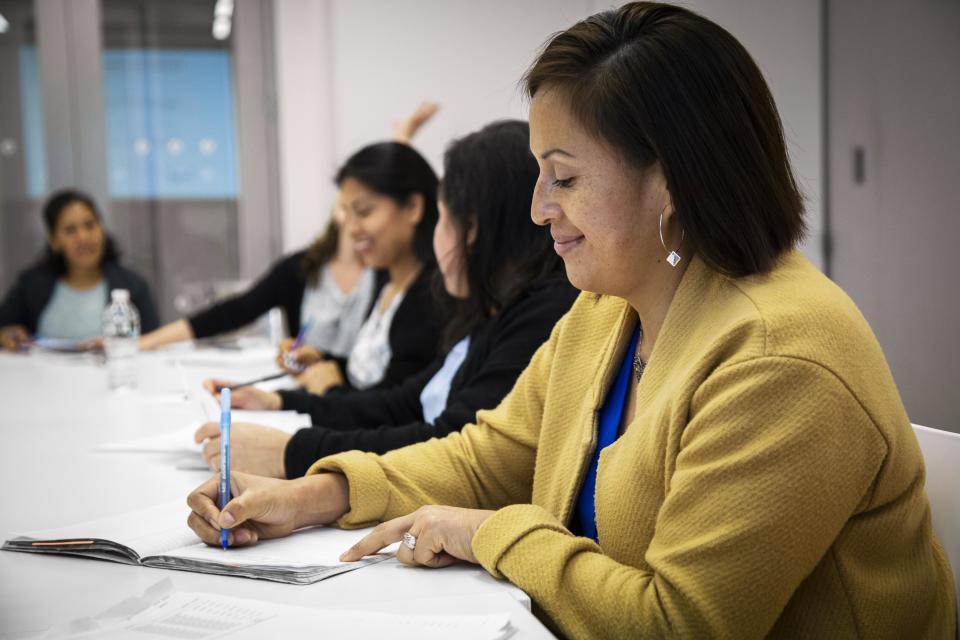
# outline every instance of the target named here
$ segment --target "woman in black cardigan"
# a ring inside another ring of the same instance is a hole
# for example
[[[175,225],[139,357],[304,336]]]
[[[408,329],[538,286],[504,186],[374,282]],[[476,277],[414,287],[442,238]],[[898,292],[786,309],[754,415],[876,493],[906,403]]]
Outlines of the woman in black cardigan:
[[[138,310],[143,331],[150,331],[159,324],[156,308],[148,285],[142,277],[119,264],[119,256],[113,241],[104,228],[96,204],[90,196],[75,190],[62,190],[52,195],[44,205],[43,218],[47,233],[47,246],[42,257],[35,265],[21,273],[13,287],[0,304],[0,347],[7,350],[16,350],[29,343],[33,334],[40,334],[44,337],[84,340],[101,336],[101,319],[112,289],[125,289],[129,291],[131,300]]]
[[[274,308],[280,308],[284,313],[288,335],[297,336],[305,322],[313,321],[305,335],[303,363],[329,358],[345,360],[355,342],[357,331],[371,310],[372,304],[387,280],[387,272],[376,272],[365,266],[356,253],[348,230],[344,225],[346,212],[343,207],[336,207],[324,232],[307,249],[282,257],[249,289],[185,318],[172,322],[140,338],[140,349],[152,350],[174,342],[210,337],[240,329]],[[413,113],[395,124],[393,141],[407,144],[437,109],[437,104],[424,103]],[[413,157],[415,166],[406,171],[410,180],[423,171],[420,157]],[[383,167],[392,174],[403,173],[406,168],[395,164]],[[280,363],[293,341],[291,337],[281,344]],[[368,176],[375,187],[385,181],[382,177]],[[425,184],[437,183],[432,173],[424,177]],[[341,174],[336,181],[339,188],[344,178]]]
[[[310,386],[318,392],[394,387],[426,367],[436,356],[445,315],[435,307],[429,284],[437,267],[431,240],[437,219],[437,177],[427,161],[411,146],[396,142],[385,142],[367,146],[352,155],[339,170],[335,179],[338,186],[337,207],[343,220],[343,228],[364,264],[380,273],[379,292],[348,355],[339,357],[326,353],[316,354],[320,359],[307,374]],[[236,389],[233,395],[234,407],[243,408],[256,389],[249,388]],[[209,380],[204,384],[212,391],[232,383],[221,380]]]
[[[528,125],[518,121],[498,122],[451,144],[445,156],[445,176],[441,191],[440,219],[433,237],[444,288],[454,300],[453,317],[445,332],[446,353],[417,375],[394,389],[321,396],[296,392],[270,393],[253,390],[248,394],[249,408],[309,411],[315,425],[291,437],[277,430],[246,424],[234,425],[232,435],[232,462],[234,469],[278,477],[299,477],[318,457],[353,448],[380,453],[455,431],[474,420],[476,411],[495,407],[508,392],[531,357],[575,299],[576,291],[567,283],[548,232],[530,222],[529,207],[539,170],[528,148]],[[197,441],[208,438],[203,454],[214,469],[219,467],[217,429],[212,423],[197,431]]]

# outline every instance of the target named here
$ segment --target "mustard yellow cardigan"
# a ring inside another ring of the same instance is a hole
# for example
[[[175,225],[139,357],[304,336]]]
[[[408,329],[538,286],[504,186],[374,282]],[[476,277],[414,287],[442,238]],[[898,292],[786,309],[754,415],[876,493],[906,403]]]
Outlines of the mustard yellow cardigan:
[[[595,498],[599,545],[566,529],[595,443],[598,413],[637,320],[623,299],[584,294],[556,327],[498,409],[477,413],[477,423],[460,432],[380,456],[353,451],[321,459],[310,472],[337,471],[348,476],[351,509],[338,524],[345,527],[367,526],[431,503],[496,510],[472,540],[476,557],[492,575],[509,579],[529,594],[560,631],[572,637],[697,638],[953,638],[956,616],[952,578],[945,555],[932,532],[921,453],[882,353],[868,325],[849,298],[795,251],[769,274],[734,280],[721,276],[694,257],[675,296],[637,392],[637,414],[623,435],[600,456]]]

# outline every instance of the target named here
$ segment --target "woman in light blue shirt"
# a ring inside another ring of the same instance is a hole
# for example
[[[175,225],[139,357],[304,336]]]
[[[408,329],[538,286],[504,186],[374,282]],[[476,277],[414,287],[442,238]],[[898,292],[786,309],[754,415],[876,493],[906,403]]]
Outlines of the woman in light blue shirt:
[[[101,317],[112,289],[125,289],[130,291],[131,300],[140,313],[142,330],[153,330],[158,324],[157,312],[147,283],[141,276],[119,265],[117,248],[103,226],[95,203],[87,194],[73,190],[63,190],[50,197],[44,207],[43,217],[47,232],[47,246],[43,256],[35,265],[21,273],[17,281],[0,305],[0,348],[16,350],[29,341],[32,334],[49,338],[84,340],[101,336]]]

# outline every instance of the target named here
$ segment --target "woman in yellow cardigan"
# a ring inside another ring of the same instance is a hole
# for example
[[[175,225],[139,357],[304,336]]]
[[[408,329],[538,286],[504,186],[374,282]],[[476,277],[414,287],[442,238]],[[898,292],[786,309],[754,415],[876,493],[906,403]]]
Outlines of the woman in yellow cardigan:
[[[953,638],[956,617],[952,579],[943,551],[932,532],[921,454],[880,348],[854,303],[793,248],[804,231],[801,197],[792,177],[774,102],[754,61],[730,34],[694,13],[667,5],[636,3],[591,17],[553,38],[528,73],[532,149],[542,167],[531,216],[551,231],[572,283],[585,292],[534,357],[504,402],[461,432],[382,455],[349,452],[319,460],[304,479],[285,481],[234,474],[234,500],[219,512],[215,478],[190,495],[190,524],[203,540],[217,545],[221,526],[230,529],[231,544],[249,544],[311,524],[335,522],[344,528],[383,523],[343,556],[352,561],[400,539],[402,562],[438,568],[459,560],[476,563],[528,592],[557,631],[573,637]]]

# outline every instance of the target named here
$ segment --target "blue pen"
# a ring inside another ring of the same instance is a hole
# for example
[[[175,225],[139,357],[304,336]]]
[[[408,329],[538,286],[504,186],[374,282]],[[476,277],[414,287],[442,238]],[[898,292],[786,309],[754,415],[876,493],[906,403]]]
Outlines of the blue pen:
[[[230,439],[231,417],[231,392],[229,388],[221,390],[220,444],[220,472],[219,495],[219,506],[222,511],[230,500]],[[221,546],[225,551],[228,546],[228,529],[221,528]]]
[[[288,369],[296,369],[301,368],[292,355],[301,347],[304,338],[312,323],[312,318],[310,318],[302,325],[294,342],[284,358],[284,363]]]

